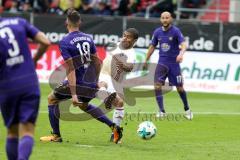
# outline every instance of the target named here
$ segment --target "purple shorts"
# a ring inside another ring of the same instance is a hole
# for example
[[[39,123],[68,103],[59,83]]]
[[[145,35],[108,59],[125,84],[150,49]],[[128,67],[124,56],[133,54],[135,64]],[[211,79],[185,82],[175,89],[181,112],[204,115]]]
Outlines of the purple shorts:
[[[162,83],[164,84],[167,77],[169,81],[169,85],[178,86],[182,86],[183,84],[183,78],[181,72],[180,65],[177,63],[159,63],[156,68],[155,75],[155,82]]]
[[[95,95],[98,90],[97,91],[96,87],[91,87],[84,85],[79,85],[79,83],[77,88],[76,88],[79,101],[82,102],[88,103],[90,101],[94,98],[95,98]],[[54,90],[54,94],[57,99],[60,100],[65,100],[70,99],[72,98],[70,89],[69,84],[70,83],[66,80],[65,80],[57,86],[56,87]]]
[[[36,85],[36,88],[26,88],[22,90],[18,93],[12,93],[8,95],[0,96],[1,102],[0,104],[1,108],[1,112],[4,120],[5,126],[9,128],[11,126],[15,124],[29,122],[35,124],[38,114],[40,99],[40,92],[38,87]]]

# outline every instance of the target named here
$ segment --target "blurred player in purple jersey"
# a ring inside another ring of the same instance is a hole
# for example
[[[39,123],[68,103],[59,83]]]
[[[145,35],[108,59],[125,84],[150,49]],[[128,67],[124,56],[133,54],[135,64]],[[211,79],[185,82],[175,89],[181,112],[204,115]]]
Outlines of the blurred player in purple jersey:
[[[50,124],[53,130],[52,134],[48,136],[41,137],[40,140],[46,142],[62,142],[59,125],[59,120],[56,114],[59,115],[59,108],[58,104],[63,100],[72,99],[73,105],[77,106],[84,111],[89,114],[97,120],[106,124],[111,128],[114,133],[114,142],[117,143],[121,139],[122,135],[121,128],[114,123],[105,116],[101,109],[89,103],[90,100],[95,97],[96,92],[98,87],[98,78],[101,66],[97,57],[96,51],[96,47],[91,36],[80,31],[79,29],[81,22],[80,14],[75,10],[69,8],[67,15],[66,23],[67,27],[69,33],[61,40],[59,45],[61,52],[62,57],[63,57],[66,64],[67,78],[68,80],[64,82],[54,89],[54,90],[48,97],[48,104],[49,116]],[[88,69],[93,66],[95,66],[95,72],[88,72]],[[91,89],[88,92],[81,92],[87,88]],[[77,63],[81,64],[80,66],[76,66]],[[115,96],[111,99],[115,98],[117,94],[113,94]],[[92,88],[94,91],[91,93]]]
[[[35,126],[35,122],[37,118],[40,98],[40,93],[38,79],[35,70],[35,66],[38,60],[46,50],[50,43],[44,34],[24,19],[18,18],[0,18],[0,102],[1,110],[5,125],[7,128],[6,151],[9,160],[25,160],[29,159],[33,146],[34,142],[33,138]],[[28,37],[39,43],[39,47],[33,60],[28,45]]]
[[[180,64],[183,60],[183,56],[187,48],[184,38],[180,30],[176,26],[172,25],[172,15],[168,12],[162,12],[160,19],[162,26],[156,29],[153,34],[152,41],[148,50],[144,67],[145,69],[147,66],[147,62],[150,58],[156,47],[159,43],[159,57],[158,64],[156,68],[155,77],[155,89],[156,99],[160,110],[157,115],[157,117],[161,117],[165,115],[165,111],[163,103],[162,87],[167,77],[170,85],[176,86],[177,90],[182,101],[184,105],[184,109],[186,113],[185,117],[190,120],[194,117],[189,107],[186,93],[183,87],[183,78],[181,73]]]

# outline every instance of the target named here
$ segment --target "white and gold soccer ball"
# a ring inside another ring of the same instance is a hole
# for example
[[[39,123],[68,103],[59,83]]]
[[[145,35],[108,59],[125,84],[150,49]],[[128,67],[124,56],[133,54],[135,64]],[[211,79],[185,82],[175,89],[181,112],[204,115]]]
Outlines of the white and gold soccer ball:
[[[137,133],[139,137],[145,140],[148,140],[152,138],[156,135],[157,131],[157,129],[155,125],[150,121],[145,121],[141,123],[140,123],[137,130]]]

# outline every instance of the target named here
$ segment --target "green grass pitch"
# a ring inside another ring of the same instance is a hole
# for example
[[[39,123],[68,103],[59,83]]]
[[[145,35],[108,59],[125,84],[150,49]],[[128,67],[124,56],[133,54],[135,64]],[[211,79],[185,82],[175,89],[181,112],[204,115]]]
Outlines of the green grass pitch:
[[[135,106],[126,107],[127,116],[124,120],[123,126],[124,128],[124,135],[121,146],[109,142],[110,130],[107,126],[95,120],[71,122],[72,121],[61,121],[61,130],[64,141],[63,143],[43,143],[39,141],[39,137],[50,134],[50,129],[47,112],[47,94],[51,91],[48,85],[42,83],[41,87],[42,95],[39,118],[38,118],[35,136],[35,146],[31,158],[33,160],[84,160],[91,159],[95,160],[99,159],[106,160],[160,160],[225,160],[236,160],[240,159],[240,95],[209,94],[203,93],[188,93],[188,97],[191,108],[195,114],[193,121],[188,121],[182,117],[183,109],[182,104],[176,92],[172,92],[165,95],[165,107],[167,112],[172,113],[165,120],[154,119],[149,112],[153,113],[157,111],[157,105],[154,97],[150,98],[138,98]],[[157,129],[157,135],[153,139],[146,141],[139,138],[136,133],[137,127],[140,122],[151,118]],[[0,160],[6,159],[5,149],[4,148],[5,144],[6,130],[3,126],[3,122],[0,117]],[[109,113],[108,116],[111,117],[113,113]],[[138,114],[139,111],[143,114]]]

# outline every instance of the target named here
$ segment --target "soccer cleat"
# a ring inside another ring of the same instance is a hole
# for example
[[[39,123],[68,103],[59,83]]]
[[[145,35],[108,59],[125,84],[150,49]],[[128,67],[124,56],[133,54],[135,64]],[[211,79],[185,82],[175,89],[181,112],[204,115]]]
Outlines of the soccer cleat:
[[[111,142],[113,142],[114,138],[114,134],[112,133],[111,132],[110,141]]]
[[[123,128],[118,126],[115,124],[110,128],[112,128],[113,136],[113,142],[117,144],[119,143],[123,135],[122,136]]]
[[[115,134],[111,133],[110,140],[110,142],[114,142],[114,135]],[[120,140],[119,139],[118,144],[121,144],[123,142]]]
[[[44,136],[40,138],[40,141],[47,142],[62,142],[63,141],[61,137],[59,135],[51,133],[51,135],[49,136]]]
[[[115,91],[114,93],[110,94],[104,101],[106,109],[111,109],[112,107],[112,103],[115,98],[116,98],[117,94]]]
[[[185,110],[185,115],[184,115],[186,119],[191,120],[193,119],[193,114],[190,109],[186,111]]]
[[[166,113],[164,112],[157,112],[156,117],[159,118],[164,118],[166,115]]]

